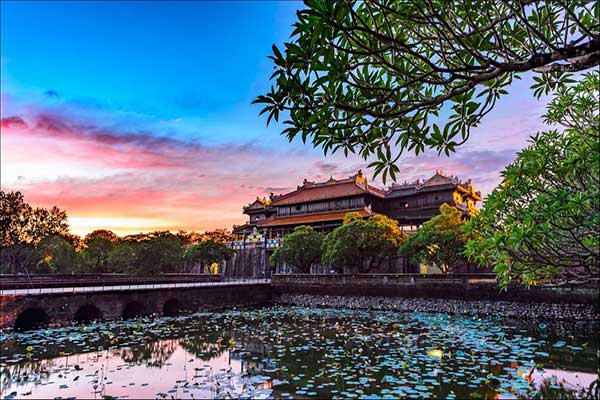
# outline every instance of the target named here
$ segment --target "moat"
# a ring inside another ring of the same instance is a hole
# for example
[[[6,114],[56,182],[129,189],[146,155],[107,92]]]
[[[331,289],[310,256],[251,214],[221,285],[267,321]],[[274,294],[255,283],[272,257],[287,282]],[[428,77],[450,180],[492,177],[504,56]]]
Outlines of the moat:
[[[598,322],[561,323],[523,322],[496,317],[462,316],[444,314],[291,307],[270,307],[256,309],[198,313],[175,317],[147,317],[123,321],[113,321],[23,332],[4,332],[1,337],[1,398],[191,398],[399,398],[524,398],[597,397],[599,343]]]

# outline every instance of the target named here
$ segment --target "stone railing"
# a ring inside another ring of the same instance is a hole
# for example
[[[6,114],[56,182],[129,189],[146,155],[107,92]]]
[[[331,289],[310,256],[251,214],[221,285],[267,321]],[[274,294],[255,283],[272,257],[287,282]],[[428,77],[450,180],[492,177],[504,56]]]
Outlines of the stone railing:
[[[2,274],[0,277],[0,290],[12,289],[43,288],[76,287],[145,284],[178,283],[214,282],[222,280],[219,275],[203,274],[167,274],[152,276],[135,276],[124,274],[46,274],[16,275]]]
[[[491,284],[496,285],[496,275],[492,273],[487,273],[475,274],[471,273],[459,274],[409,274],[399,273],[395,274],[377,273],[371,274],[277,274],[273,275],[273,280],[278,283],[310,284],[327,285],[344,285],[350,283],[354,285],[408,285],[431,284],[435,283],[444,284]]]
[[[501,291],[497,283],[495,274],[480,273],[482,274],[276,274],[271,277],[274,291],[278,294],[307,294],[345,296],[377,296],[392,297],[433,298],[493,300],[504,300],[528,302],[556,302],[590,303],[594,304],[598,302],[598,284],[554,286],[541,286],[529,288],[521,287],[510,287],[505,291]]]

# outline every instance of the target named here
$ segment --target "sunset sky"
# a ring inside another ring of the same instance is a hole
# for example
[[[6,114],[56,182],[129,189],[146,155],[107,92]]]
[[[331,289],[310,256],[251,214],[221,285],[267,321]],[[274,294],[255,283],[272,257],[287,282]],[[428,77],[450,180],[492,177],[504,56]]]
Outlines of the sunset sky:
[[[1,2],[1,186],[4,191],[20,190],[31,205],[60,207],[67,211],[72,232],[83,235],[95,229],[110,229],[120,234],[161,229],[208,230],[245,222],[241,207],[260,195],[290,191],[304,179],[317,180],[351,175],[367,164],[361,158],[324,157],[321,151],[297,141],[290,143],[280,135],[281,125],[265,126],[265,119],[257,116],[261,107],[249,103],[268,89],[272,68],[268,57],[273,43],[281,44],[290,36],[295,10],[303,4],[286,1],[167,3],[155,2],[7,2]],[[418,157],[408,154],[401,159],[400,181],[428,177],[438,168],[464,179],[471,178],[485,196],[499,181],[499,172],[525,144],[529,135],[539,130],[545,101],[534,101],[528,76],[511,88],[510,93],[472,134],[470,141],[449,158],[432,151]]]

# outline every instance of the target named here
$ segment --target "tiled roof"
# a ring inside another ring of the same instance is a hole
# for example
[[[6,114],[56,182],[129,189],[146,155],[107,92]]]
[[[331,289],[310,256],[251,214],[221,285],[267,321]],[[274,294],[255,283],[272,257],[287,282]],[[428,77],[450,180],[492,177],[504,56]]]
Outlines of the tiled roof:
[[[364,216],[374,215],[365,209],[361,209],[359,210],[351,210],[322,213],[316,214],[300,215],[267,219],[257,224],[261,227],[285,225],[296,225],[326,221],[341,221],[348,212],[357,212]]]
[[[359,173],[344,179],[337,180],[332,178],[324,182],[311,182],[305,179],[302,186],[298,186],[297,190],[272,198],[271,205],[276,206],[301,203],[313,201],[324,200],[359,195],[368,193],[380,197],[385,197],[385,191],[369,185],[367,181],[359,170]]]
[[[349,196],[364,194],[366,193],[364,188],[359,187],[354,181],[349,181],[350,182],[325,184],[321,185],[317,184],[313,186],[307,186],[301,187],[297,190],[284,195],[275,199],[272,204],[276,206],[306,202],[325,199],[330,199]]]

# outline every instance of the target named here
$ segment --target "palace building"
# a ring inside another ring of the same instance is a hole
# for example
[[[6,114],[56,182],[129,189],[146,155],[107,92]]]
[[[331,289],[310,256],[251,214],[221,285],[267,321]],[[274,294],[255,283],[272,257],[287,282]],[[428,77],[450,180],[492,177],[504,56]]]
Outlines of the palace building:
[[[448,176],[439,170],[430,178],[423,181],[418,180],[411,183],[394,184],[386,190],[371,185],[359,170],[358,173],[345,179],[330,179],[323,182],[311,182],[305,179],[302,185],[291,192],[279,195],[272,194],[267,198],[258,199],[243,208],[243,213],[249,216],[248,222],[240,226],[234,226],[233,232],[240,240],[233,244],[234,248],[262,246],[269,248],[278,247],[281,238],[301,225],[309,225],[319,231],[328,232],[341,225],[347,212],[357,212],[366,217],[376,214],[383,214],[398,221],[404,231],[412,231],[439,213],[439,209],[442,204],[450,204],[461,210],[467,218],[477,212],[476,203],[481,200],[481,193],[475,190],[470,179],[464,183],[454,176]]]

